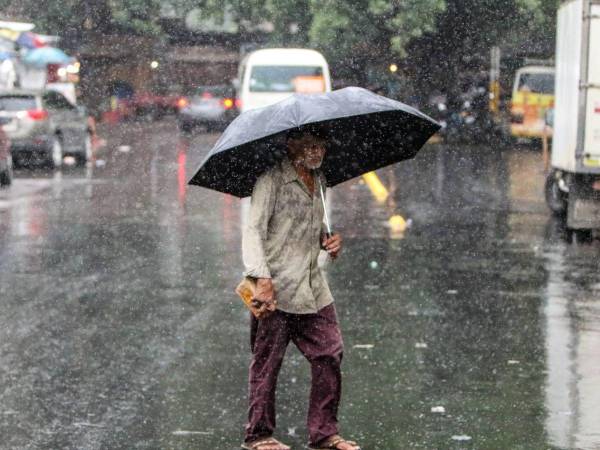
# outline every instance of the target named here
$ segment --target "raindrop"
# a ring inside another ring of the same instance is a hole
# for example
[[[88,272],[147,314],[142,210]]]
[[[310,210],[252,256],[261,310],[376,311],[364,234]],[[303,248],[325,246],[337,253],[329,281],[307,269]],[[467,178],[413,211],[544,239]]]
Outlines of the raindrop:
[[[172,435],[179,436],[203,435],[211,435],[214,433],[211,431],[195,431],[181,430],[177,430],[172,432]]]
[[[457,441],[470,441],[472,438],[470,436],[466,435],[453,435],[452,438],[452,440]]]

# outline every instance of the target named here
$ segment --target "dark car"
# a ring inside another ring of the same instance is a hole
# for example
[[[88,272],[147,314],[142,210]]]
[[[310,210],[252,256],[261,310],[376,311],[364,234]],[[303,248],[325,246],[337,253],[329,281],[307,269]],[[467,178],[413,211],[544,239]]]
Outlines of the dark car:
[[[188,132],[199,126],[204,127],[207,131],[214,130],[222,130],[234,119],[237,114],[237,110],[234,86],[222,85],[217,86],[204,86],[198,87],[188,100],[181,105],[178,114],[178,122],[180,130]]]
[[[175,89],[157,92],[148,91],[135,93],[130,99],[122,101],[123,106],[123,110],[126,116],[133,117],[138,117],[143,116],[155,119],[159,119],[168,114],[177,113],[179,109],[182,105],[182,101],[187,99]]]
[[[12,157],[15,164],[27,160],[42,161],[55,168],[61,166],[64,155],[73,155],[79,163],[83,164],[91,158],[92,146],[87,114],[84,109],[74,105],[60,93],[55,91],[23,91],[6,91],[0,92],[0,120],[7,122],[3,126],[5,132],[10,140]]]
[[[10,141],[4,131],[3,126],[8,120],[0,118],[0,187],[10,185],[12,181],[12,161],[10,149]]]

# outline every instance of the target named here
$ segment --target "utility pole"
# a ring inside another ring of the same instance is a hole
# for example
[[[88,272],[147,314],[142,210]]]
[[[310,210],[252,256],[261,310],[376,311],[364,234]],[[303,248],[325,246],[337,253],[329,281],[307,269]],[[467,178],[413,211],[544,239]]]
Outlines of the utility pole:
[[[495,119],[498,119],[499,111],[500,89],[500,66],[501,52],[499,46],[494,46],[491,50],[491,57],[490,72],[489,83],[490,81],[489,90],[489,109]]]

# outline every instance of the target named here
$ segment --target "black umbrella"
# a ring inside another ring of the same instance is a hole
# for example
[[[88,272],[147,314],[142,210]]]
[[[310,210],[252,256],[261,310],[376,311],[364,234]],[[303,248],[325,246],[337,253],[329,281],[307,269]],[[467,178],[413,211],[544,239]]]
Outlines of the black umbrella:
[[[297,94],[273,105],[243,113],[229,125],[188,183],[243,197],[250,195],[257,178],[286,154],[286,136],[292,130],[310,130],[327,138],[327,150],[322,166],[322,170],[330,187],[370,171],[413,157],[423,145],[440,127],[438,123],[412,107],[357,87],[350,87],[323,94]]]

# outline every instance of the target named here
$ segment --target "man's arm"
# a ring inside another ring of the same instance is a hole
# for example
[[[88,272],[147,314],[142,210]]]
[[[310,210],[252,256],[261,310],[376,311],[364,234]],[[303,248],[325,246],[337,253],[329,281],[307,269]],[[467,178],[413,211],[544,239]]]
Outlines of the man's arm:
[[[244,275],[255,278],[271,278],[265,255],[264,244],[267,238],[268,225],[272,214],[275,201],[275,190],[273,181],[269,174],[265,174],[258,179],[254,187],[251,199],[251,203],[246,225],[243,231],[242,242],[242,255],[245,268]]]
[[[254,298],[265,303],[263,307],[269,310],[274,310],[275,296],[270,271],[265,257],[264,244],[267,238],[268,225],[273,212],[276,193],[272,177],[268,174],[264,174],[257,181],[253,190],[250,209],[247,224],[243,231],[242,242],[242,255],[245,268],[244,275],[257,279],[257,286]]]

